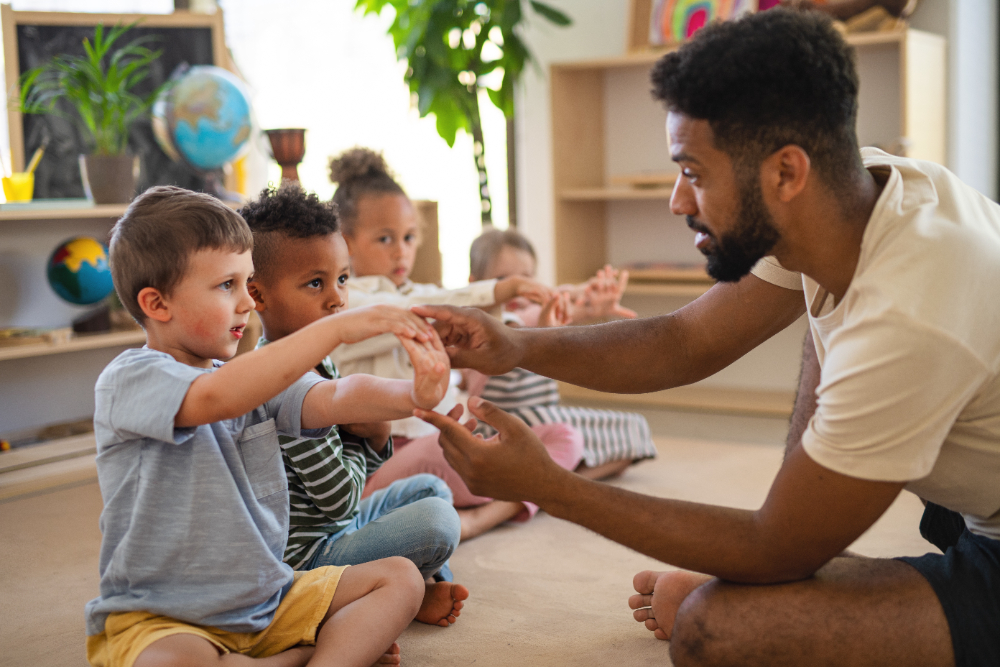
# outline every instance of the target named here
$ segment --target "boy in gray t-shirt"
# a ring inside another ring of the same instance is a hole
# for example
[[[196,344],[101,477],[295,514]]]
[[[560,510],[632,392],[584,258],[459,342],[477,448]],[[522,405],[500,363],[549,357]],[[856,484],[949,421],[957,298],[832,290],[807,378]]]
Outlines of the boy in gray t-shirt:
[[[136,199],[111,233],[111,268],[121,302],[146,329],[147,347],[123,353],[104,370],[96,385],[95,431],[98,444],[98,473],[103,498],[100,596],[86,605],[88,659],[92,665],[217,664],[219,653],[240,653],[259,658],[286,652],[288,664],[397,664],[399,650],[394,640],[419,611],[425,587],[417,568],[408,560],[397,557],[345,568],[326,567],[298,576],[282,560],[288,528],[288,497],[277,435],[318,437],[334,423],[395,419],[438,404],[447,386],[449,364],[439,339],[428,324],[408,311],[383,307],[329,316],[293,335],[224,365],[214,360],[232,358],[254,303],[245,287],[252,274],[251,233],[240,216],[213,197],[172,187],[154,187]],[[328,381],[309,371],[337,345],[388,332],[399,336],[418,370],[414,381]]]

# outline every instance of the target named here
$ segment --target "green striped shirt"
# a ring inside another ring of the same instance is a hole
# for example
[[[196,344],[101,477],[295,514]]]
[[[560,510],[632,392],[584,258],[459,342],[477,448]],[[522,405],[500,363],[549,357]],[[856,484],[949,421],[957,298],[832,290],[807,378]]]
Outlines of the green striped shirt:
[[[375,452],[364,439],[345,432],[341,434],[335,425],[325,438],[314,439],[279,436],[288,485],[290,504],[290,526],[284,561],[295,569],[301,569],[311,560],[324,539],[341,531],[353,521],[357,514],[367,476],[375,472],[392,454],[391,438],[381,453]],[[327,357],[316,368],[316,372],[327,379],[336,379],[340,376],[333,362]],[[261,338],[256,347],[264,346],[268,342]]]

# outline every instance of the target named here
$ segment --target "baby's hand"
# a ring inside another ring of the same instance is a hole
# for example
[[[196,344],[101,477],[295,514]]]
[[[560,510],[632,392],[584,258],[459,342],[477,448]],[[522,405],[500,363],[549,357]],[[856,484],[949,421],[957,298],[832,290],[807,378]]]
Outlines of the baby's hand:
[[[411,394],[413,402],[422,409],[431,410],[443,400],[449,386],[450,374],[449,358],[438,335],[432,330],[433,337],[427,341],[419,341],[400,336],[399,340],[408,353],[414,369],[413,388]]]
[[[391,333],[402,339],[414,339],[421,342],[425,342],[437,337],[433,329],[426,321],[409,310],[387,305],[372,305],[341,312],[332,316],[340,326],[339,332],[342,343],[355,343],[385,333]]]
[[[553,289],[532,279],[519,276],[513,276],[498,281],[495,290],[495,297],[496,303],[505,303],[517,297],[522,297],[539,304],[546,304],[555,294]]]
[[[537,326],[542,327],[566,326],[572,322],[572,318],[570,314],[570,305],[571,295],[567,292],[563,292],[558,294],[543,307],[539,315]]]
[[[584,285],[583,294],[577,294],[573,301],[572,315],[576,319],[592,319],[610,316],[633,318],[637,316],[636,312],[621,306],[620,302],[628,282],[628,271],[619,272],[608,264]]]

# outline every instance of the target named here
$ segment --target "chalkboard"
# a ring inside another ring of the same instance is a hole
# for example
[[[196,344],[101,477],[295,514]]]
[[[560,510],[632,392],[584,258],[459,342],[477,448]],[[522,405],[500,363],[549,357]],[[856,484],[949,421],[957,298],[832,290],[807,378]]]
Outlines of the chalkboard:
[[[13,11],[3,5],[3,31],[8,89],[13,90],[17,76],[59,54],[83,55],[82,41],[86,36],[92,38],[95,25],[138,24],[118,40],[120,45],[139,37],[151,36],[154,41],[146,45],[163,52],[151,66],[149,78],[136,87],[137,94],[146,94],[168,79],[178,66],[219,64],[224,61],[219,46],[223,44],[221,12],[215,15],[200,15],[179,12],[171,15],[107,15]],[[91,150],[87,137],[75,120],[76,113],[68,102],[60,101],[60,107],[69,118],[51,115],[22,115],[14,109],[8,112],[14,168],[19,171],[41,143],[48,140],[46,151],[35,172],[35,199],[78,197],[84,196],[80,173],[78,156]],[[140,192],[153,185],[170,184],[196,190],[204,190],[204,177],[183,164],[173,162],[156,143],[149,118],[136,121],[130,129],[129,151],[140,158],[140,172],[135,191]]]

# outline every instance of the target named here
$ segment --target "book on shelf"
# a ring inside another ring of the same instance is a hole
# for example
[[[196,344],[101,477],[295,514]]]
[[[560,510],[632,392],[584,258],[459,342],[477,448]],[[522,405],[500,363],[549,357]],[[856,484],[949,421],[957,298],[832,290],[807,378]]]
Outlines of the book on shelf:
[[[649,262],[637,262],[618,267],[629,271],[629,280],[636,282],[675,282],[698,283],[709,283],[716,282],[707,273],[704,264],[684,263]]]

